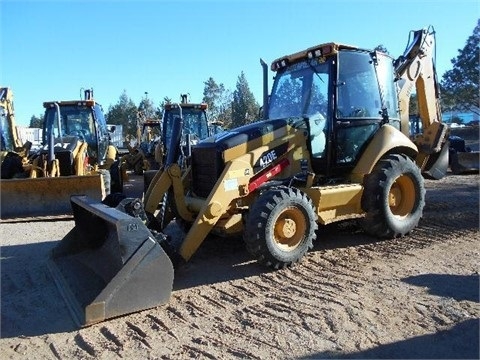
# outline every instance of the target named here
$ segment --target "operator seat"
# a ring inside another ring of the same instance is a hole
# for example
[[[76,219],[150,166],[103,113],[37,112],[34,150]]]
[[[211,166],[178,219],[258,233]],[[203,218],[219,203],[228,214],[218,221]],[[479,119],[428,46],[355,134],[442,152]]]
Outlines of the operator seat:
[[[326,144],[326,137],[324,131],[326,123],[325,117],[321,113],[317,113],[309,117],[310,135],[310,141],[311,145],[312,157],[316,158],[320,158],[324,156],[325,152]]]

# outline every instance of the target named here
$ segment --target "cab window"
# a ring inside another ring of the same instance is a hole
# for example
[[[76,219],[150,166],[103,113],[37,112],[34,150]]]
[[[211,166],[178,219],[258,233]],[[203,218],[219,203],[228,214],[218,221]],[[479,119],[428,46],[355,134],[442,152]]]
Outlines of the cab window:
[[[337,117],[342,118],[381,118],[381,113],[382,107],[376,74],[373,62],[369,53],[360,53],[352,51],[344,51],[339,53],[339,65],[337,93],[338,98],[337,103]]]

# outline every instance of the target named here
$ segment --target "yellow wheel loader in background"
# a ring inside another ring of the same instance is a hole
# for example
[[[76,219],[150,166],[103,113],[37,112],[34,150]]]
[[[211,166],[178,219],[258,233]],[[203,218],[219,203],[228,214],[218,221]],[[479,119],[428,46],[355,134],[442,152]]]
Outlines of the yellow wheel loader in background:
[[[42,147],[33,153],[11,156],[8,162],[2,160],[2,178],[0,182],[1,210],[0,215],[2,219],[32,216],[41,216],[71,214],[70,195],[87,195],[100,202],[108,193],[122,191],[123,186],[117,154],[117,150],[110,142],[110,135],[101,107],[93,98],[93,90],[86,90],[84,100],[44,102],[45,112],[42,137]],[[10,116],[1,122],[11,129],[15,129],[14,117]]]
[[[192,148],[191,165],[184,171],[176,161],[174,151],[181,143],[182,117],[175,118],[164,170],[154,177],[143,199],[125,199],[115,208],[93,201],[87,197],[71,197],[75,226],[52,252],[51,267],[56,281],[81,325],[89,325],[113,317],[149,308],[168,302],[172,290],[174,266],[190,260],[209,233],[226,236],[242,234],[247,250],[258,262],[275,269],[288,267],[299,261],[313,246],[318,226],[348,219],[358,219],[365,232],[379,238],[392,238],[406,235],[416,227],[422,217],[425,199],[423,174],[438,179],[445,174],[448,163],[447,131],[441,120],[437,84],[433,66],[434,35],[430,29],[415,31],[404,55],[395,61],[383,53],[335,43],[325,43],[275,60],[270,67],[276,73],[270,97],[267,88],[267,68],[264,62],[264,93],[263,120],[223,132],[199,142]],[[163,234],[164,225],[156,220],[165,195],[171,191],[175,216],[183,222],[186,233],[184,239],[170,239]],[[408,103],[413,87],[417,92],[424,132],[413,141],[409,138]]]

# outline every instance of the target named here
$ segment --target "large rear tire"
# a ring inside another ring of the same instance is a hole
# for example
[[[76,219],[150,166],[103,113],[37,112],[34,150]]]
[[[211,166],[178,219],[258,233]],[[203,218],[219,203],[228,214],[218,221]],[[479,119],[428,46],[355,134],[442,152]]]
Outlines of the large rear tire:
[[[295,188],[281,187],[266,190],[252,206],[245,225],[244,239],[247,249],[259,262],[275,269],[284,268],[298,262],[312,246],[316,236],[315,232],[317,228],[315,208],[306,194]]]
[[[379,161],[371,173],[365,178],[362,202],[362,207],[366,214],[362,222],[363,229],[370,235],[381,238],[393,238],[405,235],[414,229],[418,224],[422,216],[425,203],[425,193],[424,180],[418,166],[408,157],[398,154],[393,154]]]
[[[5,157],[2,163],[1,162],[0,177],[3,179],[9,179],[22,176],[24,172],[22,164],[22,158],[17,154],[12,152],[8,152]]]

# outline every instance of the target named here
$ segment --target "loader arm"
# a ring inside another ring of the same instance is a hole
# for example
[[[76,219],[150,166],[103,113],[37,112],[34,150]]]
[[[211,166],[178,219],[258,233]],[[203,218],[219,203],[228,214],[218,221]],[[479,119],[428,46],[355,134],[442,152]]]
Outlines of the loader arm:
[[[191,227],[185,238],[182,242],[178,251],[183,260],[188,261],[197,250],[220,218],[226,211],[233,200],[247,194],[240,194],[241,190],[248,187],[250,176],[244,175],[253,173],[252,168],[248,160],[251,154],[246,154],[241,158],[227,163],[215,186],[211,192],[208,198],[201,202],[201,207],[196,215],[188,210],[181,175],[181,170],[178,164],[172,164],[164,172],[158,172],[152,181],[146,193],[144,201],[144,208],[147,213],[154,214],[170,188],[173,187],[176,211],[181,218],[189,222],[193,222]]]
[[[250,176],[244,174],[250,174],[254,171],[249,160],[251,154],[249,153],[231,162],[227,163],[215,186],[206,200],[180,247],[179,253],[184,260],[188,261],[205,239],[222,215],[226,213],[228,207],[232,201],[246,195],[240,193],[242,188],[248,187]]]
[[[147,213],[153,214],[157,211],[159,204],[161,204],[165,196],[172,186],[174,191],[176,211],[182,218],[190,222],[194,221],[195,215],[188,210],[185,200],[183,183],[185,175],[184,173],[182,177],[182,172],[180,166],[175,163],[169,166],[165,171],[158,171],[152,180],[145,194],[144,201],[144,208]]]

